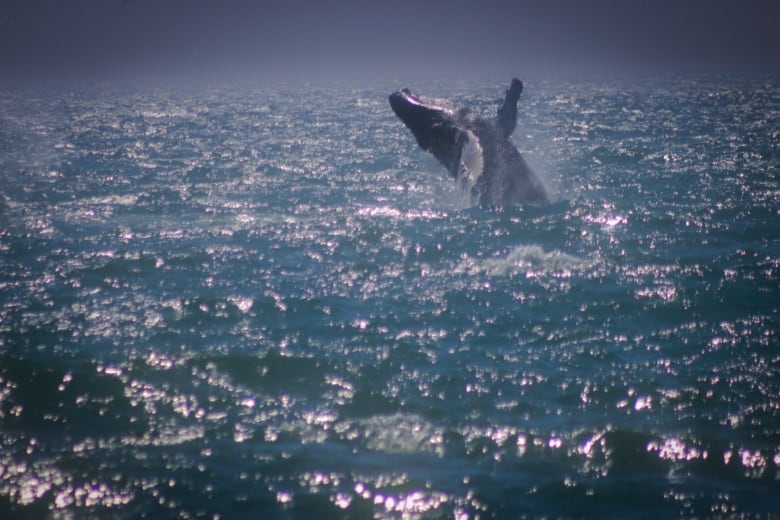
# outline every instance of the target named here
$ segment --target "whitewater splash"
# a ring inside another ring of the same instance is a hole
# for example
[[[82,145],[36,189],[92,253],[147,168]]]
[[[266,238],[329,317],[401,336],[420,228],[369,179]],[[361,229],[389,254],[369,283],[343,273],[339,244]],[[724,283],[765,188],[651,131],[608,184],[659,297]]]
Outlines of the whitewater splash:
[[[590,266],[591,262],[581,259],[558,250],[546,251],[539,245],[521,245],[513,248],[505,255],[482,259],[467,257],[457,266],[456,271],[471,275],[478,274],[486,274],[492,276],[523,275],[530,277],[547,275],[570,276],[573,272],[580,271]]]

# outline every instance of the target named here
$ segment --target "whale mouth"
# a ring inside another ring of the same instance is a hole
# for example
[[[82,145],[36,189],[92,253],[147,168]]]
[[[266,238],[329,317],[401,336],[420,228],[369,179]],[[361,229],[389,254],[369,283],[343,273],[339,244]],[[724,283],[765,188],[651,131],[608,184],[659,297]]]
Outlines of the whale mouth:
[[[389,101],[392,109],[401,120],[412,132],[421,148],[425,150],[430,149],[430,141],[429,130],[433,127],[438,115],[436,110],[430,108],[427,103],[416,96],[407,88],[403,88],[393,93],[389,96]]]
[[[420,107],[424,107],[425,105],[421,99],[416,96],[407,88],[403,88],[390,95],[389,100],[392,108],[397,114],[405,108],[411,107],[409,106],[412,105]]]
[[[409,117],[413,114],[421,115],[426,113],[430,117],[439,112],[451,115],[455,113],[454,108],[445,100],[433,98],[423,98],[416,95],[407,88],[403,88],[389,95],[389,101],[392,108],[396,114],[403,120]]]
[[[409,90],[408,88],[404,88],[399,90],[396,94],[398,95],[407,102],[419,105],[423,105],[423,101]]]

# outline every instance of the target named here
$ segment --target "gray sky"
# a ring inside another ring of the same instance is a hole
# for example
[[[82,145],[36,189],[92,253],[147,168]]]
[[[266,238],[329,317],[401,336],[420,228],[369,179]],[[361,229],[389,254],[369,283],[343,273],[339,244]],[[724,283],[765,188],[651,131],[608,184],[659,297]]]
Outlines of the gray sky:
[[[732,72],[780,73],[780,2],[773,0],[512,0],[398,0],[394,1],[319,0],[0,0],[0,77],[27,79],[79,78],[101,80],[119,77],[194,76],[216,79],[235,76],[248,78],[369,76],[400,77],[424,74],[471,77],[482,73],[536,75],[579,73]]]

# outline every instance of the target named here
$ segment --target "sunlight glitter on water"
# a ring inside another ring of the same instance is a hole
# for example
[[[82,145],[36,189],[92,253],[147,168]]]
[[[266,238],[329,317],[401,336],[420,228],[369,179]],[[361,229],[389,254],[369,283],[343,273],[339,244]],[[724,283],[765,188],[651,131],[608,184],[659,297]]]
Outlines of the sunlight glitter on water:
[[[715,510],[756,518],[772,513],[780,455],[776,443],[778,222],[777,143],[768,138],[778,100],[776,87],[724,88],[720,83],[691,83],[674,90],[645,86],[544,84],[528,91],[518,146],[541,154],[562,196],[542,207],[488,209],[465,206],[452,182],[391,117],[383,89],[308,93],[305,104],[291,91],[220,92],[205,98],[135,93],[119,104],[87,92],[44,105],[21,98],[6,128],[0,206],[0,419],[0,510],[21,514],[43,510],[67,516],[112,514],[119,507],[173,516],[307,516],[310,512],[361,517],[491,517],[709,516]],[[70,117],[54,110],[67,104]]]

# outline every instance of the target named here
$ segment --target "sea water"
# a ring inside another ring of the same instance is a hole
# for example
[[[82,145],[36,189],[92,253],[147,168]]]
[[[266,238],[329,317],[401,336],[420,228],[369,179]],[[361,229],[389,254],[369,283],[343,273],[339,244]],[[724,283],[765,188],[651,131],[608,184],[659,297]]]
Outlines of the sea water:
[[[526,82],[513,141],[555,195],[549,204],[501,208],[473,207],[437,161],[417,147],[413,137],[390,110],[386,95],[404,85],[424,95],[447,97],[492,117],[506,86],[501,81],[393,83],[166,88],[93,87],[83,90],[7,90],[0,94],[0,513],[1,517],[331,518],[563,518],[776,517],[780,511],[780,83],[771,78],[710,78]]]

